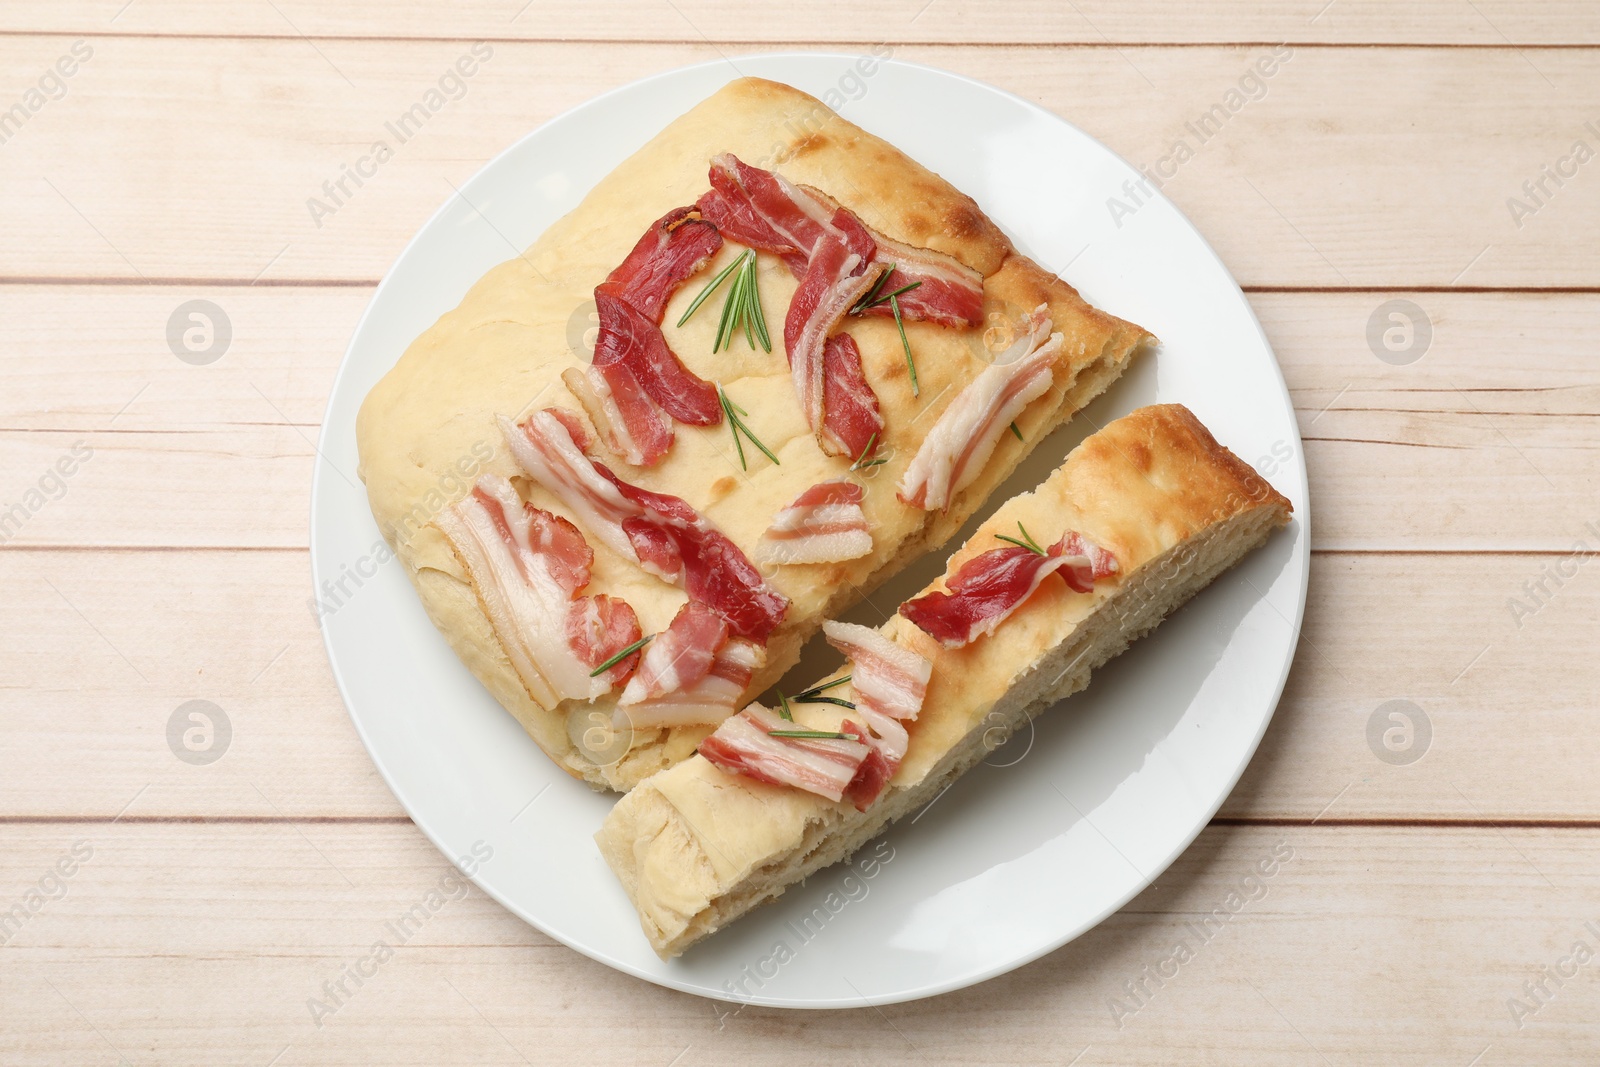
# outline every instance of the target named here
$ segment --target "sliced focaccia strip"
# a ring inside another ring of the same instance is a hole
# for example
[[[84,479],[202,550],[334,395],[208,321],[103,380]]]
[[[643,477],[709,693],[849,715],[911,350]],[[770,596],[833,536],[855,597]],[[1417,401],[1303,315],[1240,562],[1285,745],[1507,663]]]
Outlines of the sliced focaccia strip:
[[[928,803],[948,783],[983,757],[994,740],[1088,683],[1091,671],[1120,651],[1288,521],[1291,504],[1224,447],[1182,406],[1156,406],[1139,410],[1086,439],[1038,489],[1008,501],[948,562],[949,576],[1023,526],[1043,543],[1074,529],[1115,556],[1120,568],[1081,593],[1062,581],[1043,582],[997,629],[959,648],[947,649],[899,615],[879,628],[885,638],[932,661],[926,695],[916,719],[907,723],[909,747],[882,795],[863,812],[795,787],[767,784],[695,757],[648,779],[617,804],[596,836],[601,851],[637,907],[644,931],[657,953],[669,958],[808,875],[848,856],[894,820]],[[793,705],[797,726],[838,731],[855,712],[818,704]]]
[[[587,345],[598,313],[593,296],[674,205],[692,205],[707,191],[710,161],[725,151],[776,173],[829,209],[847,208],[870,233],[873,258],[908,258],[885,242],[937,255],[971,295],[981,279],[981,324],[967,329],[908,316],[905,325],[921,388],[914,394],[895,321],[880,314],[851,315],[823,344],[824,430],[848,445],[871,442],[870,468],[857,469],[873,540],[871,552],[839,562],[774,567],[766,583],[789,602],[743,697],[763,691],[788,669],[825,618],[838,617],[891,574],[949,539],[1048,434],[1105,389],[1127,366],[1148,332],[1088,305],[1069,284],[1021,254],[970,198],[883,140],[839,117],[811,96],[775,82],[741,78],[718,91],[621,163],[521,255],[487,272],[454,308],[415,341],[364,401],[357,425],[360,467],[378,527],[396,550],[430,617],[473,673],[563,769],[599,787],[624,789],[689,754],[709,728],[704,722],[633,730],[625,753],[588,743],[596,718],[610,723],[621,687],[589,704],[579,699],[548,708],[529,697],[466,569],[433,519],[485,472],[511,479],[528,502],[574,522],[595,550],[589,594],[608,594],[632,605],[644,634],[664,631],[686,599],[686,590],[642,569],[632,545],[592,531],[563,496],[526,477],[497,426],[500,415],[521,423],[542,407],[593,412],[608,464],[615,445],[625,461],[663,451],[656,463],[615,470],[632,487],[683,501],[750,558],[775,515],[813,484],[846,476],[859,453],[826,456],[798,404],[780,326],[799,282],[779,255],[760,252],[755,270],[773,349],[713,345],[719,324],[715,295],[684,321],[703,284],[748,250],[729,235],[702,272],[669,294],[659,314],[639,308],[689,375],[724,391],[749,414],[745,420],[778,462],[745,445],[749,468],[741,467],[727,424],[700,427],[666,417],[643,387],[601,395],[590,380]],[[988,343],[1042,302],[1062,340],[1048,391],[1030,403],[973,478],[940,512],[907,507],[895,498],[896,487],[929,428],[1002,345]],[[649,415],[631,444],[621,432],[637,409]]]

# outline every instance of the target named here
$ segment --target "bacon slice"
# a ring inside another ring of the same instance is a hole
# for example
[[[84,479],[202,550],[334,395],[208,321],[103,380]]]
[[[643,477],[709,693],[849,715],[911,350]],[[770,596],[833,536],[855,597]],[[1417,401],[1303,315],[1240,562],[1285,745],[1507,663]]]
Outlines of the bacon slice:
[[[518,426],[502,416],[499,422],[514,459],[529,476],[563,502],[594,535],[624,558],[634,561],[670,583],[682,585],[692,601],[699,601],[724,617],[736,635],[764,642],[785,616],[789,600],[770,588],[742,551],[683,499],[650,491],[622,480],[607,467],[584,454],[554,409],[543,409]]]
[[[843,798],[863,813],[877,798],[894,773],[905,748],[900,749],[893,763],[888,759],[886,753],[890,743],[880,743],[869,736],[861,727],[846,718],[841,724],[840,732],[857,736],[870,746],[871,750],[844,791]]]
[[[677,420],[694,425],[713,425],[721,420],[721,406],[714,386],[690,372],[668,347],[658,324],[628,302],[615,283],[605,282],[594,291],[600,325],[592,365],[604,375],[614,391],[631,388],[622,378],[621,370],[636,379],[640,389],[663,410]]]
[[[629,725],[636,729],[720,723],[733,713],[749,685],[754,672],[765,663],[765,649],[755,642],[731,636],[715,654],[706,673],[691,685],[632,704],[623,701],[614,714],[614,721],[618,728]]]
[[[628,642],[615,643],[618,636],[638,629],[631,607],[612,598],[574,598],[589,581],[592,551],[577,529],[564,519],[522,502],[509,482],[497,475],[484,475],[467,497],[442,511],[435,520],[468,573],[494,629],[531,698],[547,710],[567,699],[592,699],[607,692],[631,671],[631,664],[621,663],[598,678],[589,673]]]
[[[722,153],[712,159],[709,176],[712,189],[696,203],[703,216],[718,227],[724,236],[745,245],[780,256],[796,278],[804,275],[818,240],[830,234],[857,254],[862,265],[871,259],[874,247],[871,235],[852,214],[839,218],[836,207],[778,174],[745,164],[730,153]]]
[[[780,256],[796,277],[802,277],[821,237],[830,234],[859,256],[861,263],[895,267],[881,291],[886,293],[915,282],[923,283],[898,298],[903,319],[932,321],[945,326],[968,327],[983,322],[983,276],[944,253],[899,243],[864,225],[855,214],[843,209],[820,191],[791,183],[781,175],[746,164],[725,152],[712,159],[709,176],[712,189],[696,203],[704,217],[716,225],[728,239]],[[893,314],[887,303],[865,313],[877,315]]]
[[[931,662],[914,651],[898,644],[877,629],[828,619],[823,627],[827,642],[847,657],[851,664],[851,684],[856,696],[857,709],[876,713],[898,720],[914,720],[920,712],[932,670]]]
[[[630,464],[645,467],[653,465],[669,450],[674,441],[674,432],[665,414],[643,389],[635,375],[624,366],[613,366],[607,374],[592,365],[584,368],[569,368],[562,372],[562,378],[568,389],[584,408],[599,431],[607,449]]]
[[[566,640],[585,666],[593,670],[639,640],[642,632],[634,609],[626,601],[604,594],[576,599],[569,609],[566,625]],[[641,653],[635,652],[620,660],[598,677],[611,687],[625,682],[639,664]]]
[[[1009,546],[985,552],[965,562],[947,583],[948,591],[933,591],[903,604],[898,612],[949,649],[963,647],[978,637],[993,633],[1051,574],[1061,570],[1071,588],[1081,592],[1091,591],[1094,580],[1117,573],[1115,556],[1074,532],[1069,532],[1043,555],[1021,546]]]
[[[826,339],[823,360],[823,436],[842,448],[842,454],[854,458],[870,458],[883,439],[884,421],[880,412],[878,399],[868,383],[862,368],[860,351],[853,337],[847,333],[836,333]]]
[[[790,304],[785,325],[785,344],[795,388],[803,413],[825,454],[855,456],[824,425],[825,342],[853,305],[870,290],[884,268],[870,265],[860,274],[861,258],[831,234],[820,238]],[[857,350],[854,373],[860,374],[859,354]],[[862,376],[858,387],[871,393]],[[871,397],[871,408],[877,408],[876,396]],[[842,351],[835,359],[848,358]],[[852,387],[836,384],[836,390]]]
[[[880,288],[880,294],[888,294],[913,283],[919,283],[916,288],[899,294],[896,298],[903,319],[929,321],[943,326],[960,328],[976,326],[983,322],[983,275],[950,256],[933,250],[905,245],[872,230],[875,243],[874,262],[893,265],[893,270]],[[893,310],[887,302],[866,310],[863,315],[892,316]]]
[[[716,731],[699,744],[698,752],[719,768],[772,784],[798,788],[837,802],[844,798],[862,767],[875,750],[863,741],[850,739],[800,739],[770,736],[771,731],[805,729],[799,724],[785,720],[758,704],[753,704],[722,722]]]
[[[822,482],[806,490],[792,503],[777,514],[756,549],[757,562],[784,564],[834,562],[858,558],[872,551],[872,538],[861,502],[865,494],[861,486],[843,478]]]
[[[723,415],[714,387],[688,370],[667,345],[659,327],[667,301],[682,282],[703,268],[722,246],[722,234],[692,206],[674,209],[655,223],[624,260],[594,292],[599,326],[592,365],[582,375],[569,371],[562,376],[601,431],[606,447],[634,465],[651,466],[672,446],[673,434],[665,415],[693,425],[714,425]]]
[[[694,205],[674,209],[657,221],[640,239],[623,262],[608,275],[605,285],[654,323],[660,325],[666,304],[681,283],[704,268],[721,248],[723,239],[717,227],[702,218]]]
[[[954,495],[976,479],[1008,426],[1030,402],[1047,392],[1053,383],[1055,357],[1061,346],[1062,334],[1051,332],[1052,322],[1046,305],[1042,304],[1025,318],[1028,331],[964,388],[929,431],[902,477],[897,496],[906,504],[926,510],[946,509]]]
[[[673,692],[695,684],[708,673],[716,653],[729,637],[728,623],[722,616],[703,604],[691,600],[680,609],[666,630],[656,635],[646,650],[640,665],[621,696],[621,704],[635,704]]]

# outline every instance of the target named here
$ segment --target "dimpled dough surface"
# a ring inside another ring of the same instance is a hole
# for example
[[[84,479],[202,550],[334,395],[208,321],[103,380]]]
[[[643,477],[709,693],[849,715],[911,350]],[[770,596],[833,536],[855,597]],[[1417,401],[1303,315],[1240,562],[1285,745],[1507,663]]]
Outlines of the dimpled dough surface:
[[[591,305],[592,292],[657,218],[705,192],[709,159],[723,150],[826,192],[893,240],[944,251],[983,273],[989,332],[906,323],[922,392],[915,398],[892,318],[852,318],[848,324],[884,414],[887,463],[853,475],[867,488],[863,506],[873,530],[873,553],[848,562],[766,568],[768,581],[792,603],[748,692],[761,692],[794,663],[804,640],[903,564],[944,542],[1044,436],[1110,383],[1148,333],[1085,304],[1072,288],[1017,253],[973,201],[887,144],[838,117],[813,98],[782,84],[747,78],[730,84],[677,120],[599,183],[573,212],[557,222],[522,256],[495,267],[409,348],[365,400],[356,425],[362,475],[379,528],[404,562],[430,617],[470,669],[562,768],[599,786],[626,790],[656,770],[687,757],[709,727],[640,731],[620,759],[613,747],[599,760],[579,742],[596,709],[608,716],[614,694],[594,704],[544,709],[532,701],[513,670],[447,540],[429,521],[487,471],[505,475],[537,506],[572,517],[552,496],[520,475],[495,424],[497,414],[518,418],[551,405],[582,411],[559,377],[586,357],[569,342],[569,323]],[[727,423],[705,428],[676,424],[674,448],[654,469],[636,469],[600,450],[597,455],[627,481],[686,499],[750,555],[776,512],[817,481],[843,476],[850,462],[821,453],[795,399],[782,341],[783,321],[797,282],[775,256],[760,256],[760,291],[774,351],[751,350],[741,336],[729,351],[711,354],[721,297],[713,297],[681,328],[674,325],[707,279],[744,250],[729,241],[708,269],[682,285],[666,308],[663,328],[669,346],[697,376],[723,384],[755,434],[780,457],[777,467],[747,443],[748,472],[740,468]],[[1064,340],[1052,388],[1016,421],[1026,441],[1005,434],[978,479],[942,514],[909,509],[895,498],[895,486],[924,434],[1000,343],[1008,319],[1045,301]],[[588,592],[627,599],[647,634],[662,630],[685,600],[684,592],[645,573],[588,535],[596,559]]]

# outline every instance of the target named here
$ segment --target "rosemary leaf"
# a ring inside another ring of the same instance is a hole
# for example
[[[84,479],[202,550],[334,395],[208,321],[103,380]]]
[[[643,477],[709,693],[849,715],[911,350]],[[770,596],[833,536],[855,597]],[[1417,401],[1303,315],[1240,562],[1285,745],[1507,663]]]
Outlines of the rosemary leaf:
[[[851,740],[861,741],[859,735],[833,731],[809,730],[795,729],[797,730],[776,730],[768,731],[768,736],[782,738]]]
[[[813,695],[807,696],[803,694],[794,698],[796,703],[825,703],[840,706],[854,711],[857,706],[853,702],[840,698],[822,695]]]
[[[780,709],[779,714],[784,720],[793,722],[793,716],[787,699],[780,690],[778,694],[780,702]]]
[[[742,256],[731,262],[718,273],[696,297],[677,323],[679,327],[683,326],[687,321],[700,306],[742,262]]]
[[[719,400],[727,419],[741,465],[741,469],[748,470],[747,460],[740,440],[737,422],[737,417],[734,413],[731,402],[719,383],[717,389]]]
[[[914,397],[920,396],[920,390],[917,373],[908,340],[905,332],[897,295],[891,294],[888,300],[893,313],[905,354],[910,376],[910,380]]]
[[[852,675],[847,674],[838,679],[809,688],[798,695],[794,700],[798,701],[851,681]]]
[[[1010,430],[1020,442],[1025,440],[1020,430],[1014,421],[1010,423]]]
[[[759,450],[776,465],[781,465],[781,461],[760,439],[756,437],[738,413],[745,412],[743,408],[733,402],[719,383],[717,387],[718,394],[730,424],[743,468],[748,469],[743,449],[739,439],[740,432]]]
[[[869,460],[865,458],[870,454],[877,439],[877,434],[875,430],[853,463],[847,470],[852,471],[861,470],[888,462],[886,458],[877,458]]]
[[[1046,551],[1031,537],[1019,521],[1018,527],[1023,539],[1011,537],[1007,535],[995,534],[996,538],[1027,550],[1041,556],[1047,555]]]
[[[738,328],[739,311],[745,279],[742,264],[747,261],[751,253],[747,251],[741,259],[741,269],[735,273],[732,284],[724,302],[718,331],[713,347],[714,353],[721,349],[725,338],[730,349],[733,337]]]
[[[850,314],[859,314],[879,302],[878,295],[890,276],[895,271],[895,264],[890,264],[888,268],[878,277],[873,285],[857,302],[851,309]]]
[[[652,634],[645,636],[631,644],[608,659],[590,673],[590,677],[597,677],[605,672],[629,656],[643,648],[656,635]]]

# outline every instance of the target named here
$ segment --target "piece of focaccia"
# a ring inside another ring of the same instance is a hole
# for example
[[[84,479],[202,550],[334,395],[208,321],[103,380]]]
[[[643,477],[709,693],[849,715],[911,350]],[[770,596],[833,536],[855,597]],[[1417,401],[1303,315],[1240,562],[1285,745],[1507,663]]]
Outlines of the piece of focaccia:
[[[538,463],[517,429],[550,408],[577,447],[638,490],[670,495],[727,545],[758,568],[770,609],[764,624],[727,636],[705,684],[727,712],[783,675],[824,618],[840,614],[908,562],[945,542],[1044,437],[1107,387],[1150,334],[1087,305],[1073,288],[1017,252],[972,200],[897,150],[789,86],[744,78],[711,95],[620,165],[522,255],[494,268],[410,347],[364,401],[357,424],[361,471],[378,525],[403,562],[429,615],[468,667],[562,769],[597,786],[623,790],[691,754],[716,720],[670,722],[702,694],[673,694],[668,647],[627,658],[591,684],[586,673],[638,636],[663,634],[697,590],[636,551],[631,521],[655,522],[664,514],[633,503],[605,518],[529,473]],[[875,262],[818,240],[806,255],[784,247],[793,234],[749,236],[765,223],[738,216],[745,184],[769,174],[819,218],[842,207],[827,232],[877,250]],[[697,293],[747,251],[740,237],[763,244],[753,272],[772,351],[742,329],[714,352],[729,281],[680,326]],[[767,528],[816,487],[844,481],[860,489],[852,528],[833,541]],[[994,381],[999,354],[1033,333],[1035,375],[1020,383]],[[648,714],[616,712],[628,685],[647,667],[660,697]],[[813,298],[846,314],[835,322],[820,313],[793,331],[785,317],[806,278]],[[680,648],[718,639],[714,617],[687,618],[673,638]],[[542,536],[572,547],[576,566],[539,561]],[[901,294],[906,345],[886,297],[913,273],[925,284]],[[966,468],[952,473],[949,453],[982,439]],[[1010,388],[1019,402],[1014,422],[981,419],[1009,401]],[[705,199],[719,174],[728,193],[718,208]],[[751,435],[734,434],[721,388]],[[789,367],[786,332],[809,354]],[[964,279],[977,295],[957,311]],[[623,403],[629,381],[647,396]],[[821,277],[830,251],[836,279]],[[519,518],[521,501],[540,510]]]
[[[894,820],[921,807],[1027,719],[1088,684],[1092,670],[1120,652],[1289,520],[1292,505],[1251,469],[1218,443],[1187,409],[1173,404],[1140,409],[1087,438],[1041,486],[1004,504],[950,560],[945,576],[916,601],[940,601],[964,566],[1013,538],[1049,545],[1063,537],[1097,545],[1117,561],[1085,591],[1045,577],[1011,613],[958,649],[947,647],[908,620],[906,607],[877,632],[932,663],[918,716],[903,724],[910,737],[897,771],[864,811],[799,789],[728,772],[699,755],[645,781],[617,803],[595,840],[637,908],[645,934],[657,952],[668,959],[801,879],[848,856]],[[796,727],[845,731],[865,700],[852,682],[826,691],[858,705],[848,711],[829,704],[791,704]]]

